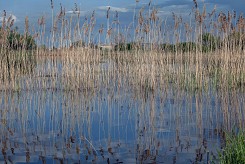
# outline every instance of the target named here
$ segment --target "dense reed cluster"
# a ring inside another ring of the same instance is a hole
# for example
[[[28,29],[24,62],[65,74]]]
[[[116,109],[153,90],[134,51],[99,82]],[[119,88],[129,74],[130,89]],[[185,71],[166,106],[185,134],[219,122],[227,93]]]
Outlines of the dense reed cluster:
[[[216,147],[224,147],[225,130],[230,131],[234,126],[240,129],[244,129],[245,115],[244,109],[245,65],[245,18],[235,12],[216,13],[216,7],[208,14],[205,4],[201,10],[196,0],[189,20],[173,13],[173,20],[165,20],[159,16],[158,10],[151,2],[145,7],[134,13],[133,22],[124,30],[120,25],[119,13],[113,13],[109,7],[106,13],[106,27],[96,24],[96,11],[92,12],[91,16],[82,19],[79,7],[75,4],[73,14],[68,16],[64,7],[60,5],[60,11],[55,16],[53,0],[51,0],[52,20],[51,30],[46,27],[47,19],[43,16],[38,19],[38,27],[32,31],[26,16],[24,34],[20,34],[14,27],[14,22],[10,15],[8,19],[4,10],[2,25],[0,29],[0,103],[0,128],[0,141],[4,161],[10,161],[16,150],[25,151],[25,162],[30,162],[31,154],[38,155],[42,163],[50,157],[63,162],[70,158],[85,161],[95,162],[101,160],[105,162],[121,162],[120,151],[126,151],[126,159],[131,159],[135,162],[161,162],[161,158],[173,162],[181,162],[181,155],[185,156],[194,163],[204,161],[217,160]],[[213,149],[212,139],[222,140]],[[133,134],[134,140],[129,142],[124,138],[131,137],[127,133]],[[15,138],[22,140],[16,143]],[[185,154],[193,153],[189,156]]]
[[[158,16],[158,10],[149,3],[148,5],[149,11],[143,8],[135,15],[133,24],[134,30],[131,26],[127,27],[132,31],[122,29],[120,26],[119,14],[117,13],[111,18],[113,14],[108,7],[106,18],[107,22],[106,30],[102,24],[97,32],[95,31],[96,21],[96,10],[90,16],[81,21],[80,10],[75,3],[73,16],[67,16],[64,6],[60,6],[60,11],[55,17],[53,13],[53,3],[51,3],[52,15],[52,27],[50,37],[46,38],[45,32],[48,31],[45,26],[46,22],[45,17],[38,18],[38,29],[32,31],[33,35],[30,37],[28,16],[25,20],[25,32],[22,36],[13,27],[14,22],[11,17],[6,18],[6,12],[3,13],[3,20],[0,34],[1,38],[1,57],[4,58],[12,58],[17,55],[9,55],[12,53],[21,53],[16,56],[33,56],[37,57],[46,56],[60,56],[69,58],[78,57],[81,62],[85,59],[85,62],[90,60],[96,64],[106,55],[115,63],[128,66],[133,62],[139,66],[146,65],[146,72],[153,67],[157,68],[152,73],[151,85],[154,85],[156,76],[164,76],[166,81],[175,81],[180,88],[193,90],[202,89],[211,83],[215,89],[224,88],[243,88],[245,84],[244,79],[244,30],[245,24],[243,15],[237,16],[235,11],[226,13],[221,12],[216,14],[216,7],[211,13],[207,13],[205,3],[202,10],[199,9],[195,1],[193,11],[190,16],[190,20],[187,20],[173,13],[173,22],[167,21]],[[5,68],[16,67],[15,64],[7,64],[7,66],[2,64]],[[14,62],[16,59],[6,59]],[[105,39],[103,42],[101,38]],[[4,72],[2,76],[7,73]]]

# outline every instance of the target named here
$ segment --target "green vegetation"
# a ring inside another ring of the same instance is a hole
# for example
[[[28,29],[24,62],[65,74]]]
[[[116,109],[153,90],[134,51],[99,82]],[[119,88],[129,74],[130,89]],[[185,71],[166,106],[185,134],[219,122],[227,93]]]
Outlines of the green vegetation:
[[[5,29],[5,30],[0,27],[0,47],[7,47],[8,49],[17,50],[21,49],[30,50],[35,49],[37,46],[35,41],[32,35],[28,34],[29,33],[24,34],[20,34],[17,30],[19,28],[15,28],[14,30]]]
[[[36,44],[34,39],[31,35],[25,34],[23,35],[13,30],[11,30],[8,35],[7,37],[8,43],[8,47],[15,50],[18,50],[19,48],[27,50],[31,50],[36,48]]]
[[[240,124],[239,129],[244,129],[244,107],[245,69],[243,45],[244,41],[244,31],[235,26],[233,31],[231,22],[237,22],[236,17],[224,20],[224,13],[216,17],[211,13],[207,18],[205,9],[200,10],[196,7],[191,15],[195,20],[191,23],[174,15],[174,25],[170,30],[164,28],[173,25],[173,23],[164,24],[156,10],[149,5],[149,11],[140,10],[133,27],[135,31],[133,38],[119,26],[115,26],[115,18],[110,20],[112,11],[108,7],[107,16],[108,31],[103,30],[103,25],[99,31],[94,30],[95,22],[95,12],[82,23],[78,7],[74,11],[73,16],[68,17],[62,6],[56,18],[52,12],[52,22],[53,26],[47,38],[45,23],[43,16],[38,22],[39,26],[35,32],[35,39],[28,31],[28,18],[25,22],[26,26],[24,34],[20,34],[17,29],[13,29],[11,21],[4,21],[0,30],[0,90],[6,93],[2,98],[2,121],[6,130],[2,129],[1,138],[9,140],[10,133],[18,133],[19,129],[24,136],[31,133],[25,133],[31,130],[35,137],[30,137],[35,140],[22,145],[26,148],[27,155],[32,154],[32,144],[43,144],[43,142],[36,142],[36,136],[43,133],[47,125],[53,133],[63,128],[61,133],[62,140],[55,139],[67,154],[73,153],[75,147],[79,157],[88,149],[87,157],[91,157],[93,150],[98,150],[97,147],[92,149],[82,147],[81,142],[70,135],[65,142],[63,136],[77,133],[76,129],[81,131],[78,136],[84,135],[83,130],[92,135],[88,139],[93,139],[94,122],[89,122],[100,118],[99,128],[105,125],[107,129],[113,127],[116,131],[107,130],[110,138],[105,138],[109,143],[104,151],[113,154],[112,149],[114,136],[123,137],[120,124],[126,119],[118,117],[125,115],[129,121],[125,122],[136,124],[132,126],[134,132],[138,131],[135,144],[129,152],[137,161],[132,163],[157,163],[158,158],[166,160],[166,150],[176,155],[172,163],[178,163],[178,156],[181,152],[196,155],[196,162],[202,162],[209,145],[211,136],[216,141],[223,136],[222,130],[229,130],[232,123]],[[229,155],[237,151],[236,161],[241,158],[239,152],[244,152],[244,147],[240,147],[244,140],[244,134],[227,138],[227,147],[223,150]],[[10,159],[9,153],[14,154],[7,141],[2,143],[2,153],[6,161]],[[218,23],[209,31],[203,27],[209,21]],[[25,124],[26,131],[21,128],[16,128],[15,118],[20,121],[20,125]],[[171,134],[170,142],[164,144],[166,134]],[[225,157],[225,153],[221,153],[221,161],[233,161]],[[18,91],[18,98],[13,98],[8,93]],[[14,118],[7,127],[6,119],[10,115]],[[121,152],[120,143],[115,145],[117,152]],[[37,130],[28,127],[33,123]],[[179,35],[185,27],[186,34]],[[100,160],[96,151],[94,158]],[[94,145],[85,143],[84,146],[90,147]],[[114,126],[108,126],[102,122],[107,122]],[[86,138],[82,137],[86,142],[91,143]],[[146,161],[147,157],[155,161]],[[91,126],[91,132],[86,127]],[[57,119],[61,115],[61,122]],[[106,38],[105,43],[100,41]],[[117,140],[124,142],[123,138]],[[56,146],[51,146],[54,148],[59,151]],[[44,123],[44,118],[49,121]],[[115,120],[122,122],[117,124]],[[127,106],[125,111],[123,106]],[[74,142],[78,144],[73,146]],[[48,95],[52,92],[52,96]]]
[[[236,17],[232,17],[221,12],[218,17],[214,16],[215,10],[207,17],[206,7],[201,10],[195,4],[194,12],[190,14],[195,18],[193,24],[173,14],[173,23],[168,23],[169,20],[163,23],[162,18],[158,16],[157,12],[154,8],[149,6],[149,11],[142,9],[135,17],[139,20],[134,22],[134,38],[130,37],[130,34],[121,30],[120,26],[115,26],[115,19],[119,23],[119,17],[110,18],[114,16],[108,8],[107,15],[107,32],[101,24],[99,31],[95,31],[95,12],[93,12],[90,18],[85,19],[82,25],[80,15],[71,19],[66,15],[63,7],[60,8],[60,12],[57,16],[52,18],[52,26],[50,38],[46,39],[44,32],[48,31],[45,26],[45,18],[41,17],[38,21],[39,26],[35,32],[35,38],[29,34],[28,16],[26,17],[24,34],[20,34],[17,29],[13,29],[13,24],[10,18],[6,19],[2,23],[2,27],[0,30],[0,41],[2,54],[6,55],[6,61],[10,61],[14,62],[16,59],[9,59],[16,55],[11,54],[9,50],[13,50],[22,56],[26,56],[23,50],[32,50],[30,55],[41,56],[64,56],[77,53],[81,59],[91,63],[94,60],[100,60],[101,56],[107,56],[106,60],[114,61],[118,64],[123,64],[129,67],[131,63],[138,65],[143,65],[147,68],[136,68],[145,70],[150,69],[152,64],[158,68],[152,74],[150,82],[155,84],[155,76],[164,77],[165,82],[174,81],[177,88],[179,88],[191,91],[207,89],[212,84],[213,89],[222,89],[226,88],[233,89],[242,89],[245,85],[245,68],[243,56],[244,36],[243,21],[242,16]],[[93,58],[86,59],[87,53],[93,53]],[[209,29],[205,28],[208,23],[213,24]],[[185,34],[179,35],[181,30],[185,30]],[[236,27],[231,22],[237,22]],[[36,43],[40,44],[36,50]],[[106,39],[103,44],[102,38]],[[164,29],[169,27],[172,30]],[[7,67],[11,66],[10,62]],[[230,19],[224,19],[230,17]],[[69,25],[74,24],[74,26]]]
[[[206,53],[214,52],[216,50],[220,50],[224,49],[227,44],[228,44],[231,49],[238,48],[239,48],[239,45],[243,50],[243,48],[245,41],[245,36],[238,32],[235,32],[228,35],[227,40],[225,39],[222,41],[219,36],[214,36],[213,34],[209,33],[204,33],[200,36],[199,37],[199,43],[191,42],[182,42],[174,44],[167,43],[163,44],[157,44],[155,47],[165,52],[179,52],[181,53],[194,52],[197,50]],[[150,45],[152,44],[136,43],[132,42],[130,43],[121,43],[116,45],[115,48],[116,51],[129,51],[135,49],[139,49],[144,50],[144,45]],[[146,49],[149,50],[149,49],[150,48]]]
[[[203,33],[201,37],[202,39],[202,51],[208,53],[206,52],[210,52],[214,51],[220,47],[220,42],[221,42],[219,37],[215,37],[215,36],[209,33],[204,33],[204,35]]]
[[[162,44],[160,45],[160,49],[164,51],[165,52],[179,52],[183,53],[188,52],[194,52],[196,50],[197,46],[197,44],[193,42],[181,42],[183,43],[171,44],[165,43],[167,44]]]
[[[237,134],[233,134],[235,133],[230,134],[226,133],[226,144],[224,149],[219,153],[220,159],[220,163],[223,164],[244,164],[245,162],[245,132],[240,132]]]
[[[137,48],[135,47],[136,45],[136,43],[121,43],[116,45],[115,44],[114,50],[117,51],[129,51]]]

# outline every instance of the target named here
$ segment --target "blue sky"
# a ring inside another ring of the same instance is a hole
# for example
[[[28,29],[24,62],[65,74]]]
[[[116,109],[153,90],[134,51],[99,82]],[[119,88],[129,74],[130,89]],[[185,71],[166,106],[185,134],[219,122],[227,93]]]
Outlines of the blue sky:
[[[119,14],[122,15],[121,20],[128,23],[132,22],[132,17],[133,19],[132,13],[134,9],[135,5],[135,0],[53,0],[56,11],[59,10],[60,2],[66,9],[66,11],[71,11],[74,7],[75,2],[82,12],[80,13],[83,15],[89,15],[94,9],[97,14],[96,14],[98,18],[102,17],[106,15],[107,6],[111,6],[111,11],[115,10],[119,11]],[[48,19],[50,16],[51,11],[50,6],[50,0],[0,0],[0,11],[6,10],[8,14],[14,15],[16,19],[16,24],[23,22],[24,18],[28,15],[34,24],[36,19],[43,15]],[[157,6],[159,10],[159,15],[163,17],[169,15],[173,12],[178,13],[176,14],[184,15],[190,12],[193,5],[193,0],[152,0],[152,4]],[[228,10],[235,10],[242,13],[245,9],[245,1],[241,0],[204,0],[204,3],[206,3],[209,10],[211,10],[217,4],[217,9],[225,11]],[[139,0],[138,7],[139,8],[149,3],[149,0]],[[203,4],[203,0],[199,0],[199,5]]]
[[[139,0],[136,6],[136,0],[54,0],[54,5],[55,13],[59,13],[58,12],[60,8],[60,3],[66,9],[67,15],[71,14],[75,3],[77,4],[81,11],[81,20],[84,20],[85,16],[89,17],[94,9],[95,11],[97,23],[97,28],[102,24],[106,25],[106,12],[109,6],[111,6],[110,15],[115,14],[115,10],[119,12],[120,22],[121,25],[126,27],[128,25],[133,22],[133,15],[135,7],[136,7],[136,12],[144,6],[148,6],[149,0]],[[46,27],[51,29],[51,13],[50,0],[0,0],[0,12],[3,13],[4,9],[7,13],[7,15],[14,15],[12,16],[15,20],[15,26],[17,26],[21,29],[23,29],[24,25],[25,16],[28,16],[30,21],[30,27],[37,25],[38,19],[43,15],[46,19]],[[180,15],[184,18],[188,18],[189,14],[192,10],[193,4],[193,0],[152,0],[152,6],[158,9],[158,16],[164,20],[165,18],[172,19],[172,12],[178,15]],[[216,5],[217,12],[221,11],[225,12],[234,10],[238,13],[245,12],[245,0],[197,0],[200,7],[200,9],[205,2],[207,8],[207,12],[211,12],[215,5]],[[2,18],[2,14],[0,16],[0,25]]]

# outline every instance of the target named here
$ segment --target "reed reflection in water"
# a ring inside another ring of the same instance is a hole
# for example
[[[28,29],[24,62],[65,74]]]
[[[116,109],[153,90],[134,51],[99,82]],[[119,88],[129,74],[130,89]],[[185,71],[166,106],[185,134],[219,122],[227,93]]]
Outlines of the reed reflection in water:
[[[0,96],[0,140],[1,150],[0,161],[15,162],[37,162],[41,163],[57,161],[62,162],[70,162],[123,163],[149,162],[184,163],[207,161],[208,154],[214,161],[217,156],[217,149],[223,146],[224,130],[229,130],[235,127],[244,128],[244,94],[236,90],[213,90],[211,86],[207,91],[189,92],[176,87],[172,82],[167,83],[161,75],[157,76],[155,67],[143,63],[138,70],[135,65],[124,65],[109,59],[105,60],[99,59],[89,63],[74,59],[58,59],[41,59],[36,68],[36,73],[18,79],[19,89],[10,89],[2,85]],[[145,76],[141,76],[140,70],[144,70]],[[71,64],[76,62],[80,64]]]

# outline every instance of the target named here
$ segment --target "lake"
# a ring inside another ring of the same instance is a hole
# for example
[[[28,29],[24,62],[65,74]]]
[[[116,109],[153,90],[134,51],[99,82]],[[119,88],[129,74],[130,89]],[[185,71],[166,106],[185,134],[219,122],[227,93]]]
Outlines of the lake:
[[[106,56],[102,58],[97,56],[90,61],[88,56],[82,57],[68,55],[64,57],[44,57],[39,59],[32,73],[27,74],[15,79],[15,81],[2,83],[0,94],[0,144],[1,148],[0,161],[14,163],[51,163],[55,162],[62,163],[170,163],[205,163],[212,160],[216,161],[218,157],[216,152],[224,146],[225,131],[238,128],[244,128],[245,115],[244,110],[245,97],[241,90],[235,89],[213,89],[212,83],[208,83],[207,89],[195,90],[183,89],[177,86],[175,81],[167,81],[163,79],[165,75],[162,70],[167,67],[179,67],[167,65],[160,68],[145,62],[140,62],[136,65],[127,61],[119,62]]]

